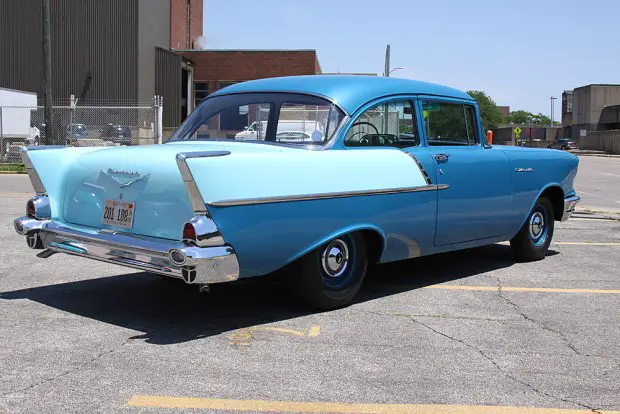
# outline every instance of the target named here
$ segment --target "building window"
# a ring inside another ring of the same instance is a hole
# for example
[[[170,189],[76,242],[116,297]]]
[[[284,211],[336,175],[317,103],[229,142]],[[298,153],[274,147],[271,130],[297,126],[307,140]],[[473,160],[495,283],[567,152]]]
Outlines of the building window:
[[[219,89],[226,88],[224,87],[230,86],[239,82],[234,81],[220,81],[219,84]]]
[[[208,82],[195,82],[194,92],[194,107],[198,107],[201,101],[207,97],[209,93],[209,86]]]

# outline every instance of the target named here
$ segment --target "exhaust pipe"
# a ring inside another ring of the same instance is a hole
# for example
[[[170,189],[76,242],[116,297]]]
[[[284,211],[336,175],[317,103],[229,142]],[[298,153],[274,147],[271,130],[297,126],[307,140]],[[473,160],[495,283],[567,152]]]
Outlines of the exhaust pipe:
[[[185,253],[182,251],[178,249],[171,249],[168,254],[169,258],[171,262],[178,266],[180,266],[184,265],[187,259]]]

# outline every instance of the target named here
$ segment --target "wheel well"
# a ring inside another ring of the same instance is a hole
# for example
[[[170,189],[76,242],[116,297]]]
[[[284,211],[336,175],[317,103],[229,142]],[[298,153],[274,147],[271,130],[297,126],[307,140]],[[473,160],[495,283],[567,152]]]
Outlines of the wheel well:
[[[378,263],[382,254],[384,246],[384,241],[382,237],[378,232],[371,230],[363,230],[359,232],[364,238],[366,245],[367,251],[367,255],[370,263]]]
[[[564,192],[560,187],[554,186],[546,189],[540,196],[547,198],[551,203],[553,207],[554,219],[557,221],[561,220],[563,215],[564,201]]]

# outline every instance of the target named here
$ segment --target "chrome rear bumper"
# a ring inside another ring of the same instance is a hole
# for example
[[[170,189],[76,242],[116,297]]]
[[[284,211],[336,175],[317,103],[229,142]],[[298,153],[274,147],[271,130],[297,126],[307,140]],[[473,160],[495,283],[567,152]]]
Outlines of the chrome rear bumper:
[[[576,204],[580,201],[580,197],[576,195],[574,195],[564,199],[564,206],[563,215],[561,219],[561,221],[565,221],[569,219],[574,211],[575,211]]]
[[[188,243],[103,230],[97,231],[82,231],[69,228],[50,220],[21,217],[14,221],[15,230],[20,234],[28,237],[30,247],[47,249],[48,253],[41,256],[46,257],[54,253],[64,253],[88,258],[173,277],[184,279],[188,283],[207,284],[233,281],[239,278],[239,265],[233,248],[229,245],[200,247]]]

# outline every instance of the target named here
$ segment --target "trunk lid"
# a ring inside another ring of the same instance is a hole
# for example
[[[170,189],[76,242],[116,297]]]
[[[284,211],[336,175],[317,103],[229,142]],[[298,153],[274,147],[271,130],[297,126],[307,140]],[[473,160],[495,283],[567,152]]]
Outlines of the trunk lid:
[[[141,235],[176,240],[180,240],[182,224],[193,216],[193,211],[180,173],[176,161],[176,155],[181,152],[204,151],[229,151],[237,153],[252,153],[282,151],[293,151],[297,149],[248,143],[228,142],[180,142],[171,144],[133,147],[117,147],[101,149],[83,154],[76,158],[66,170],[66,176],[63,209],[64,220],[68,223]],[[104,214],[106,202],[110,203],[116,201],[133,203],[133,222],[130,229],[115,225],[104,224]]]

